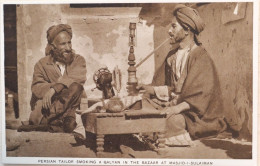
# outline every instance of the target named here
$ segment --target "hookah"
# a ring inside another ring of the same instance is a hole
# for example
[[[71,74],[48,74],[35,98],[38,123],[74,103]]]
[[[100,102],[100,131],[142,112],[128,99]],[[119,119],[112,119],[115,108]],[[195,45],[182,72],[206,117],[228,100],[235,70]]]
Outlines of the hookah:
[[[129,64],[128,71],[128,83],[127,81],[128,87],[128,95],[131,96],[136,96],[138,93],[137,89],[136,91],[136,87],[138,83],[138,81],[136,75],[136,70],[135,63],[136,65],[135,58],[134,50],[135,42],[134,38],[136,35],[136,23],[130,23],[129,28],[130,32],[129,37],[129,45],[130,47],[128,59],[128,66]]]
[[[138,94],[138,92],[136,89],[137,83],[138,85],[138,79],[137,81],[136,74],[137,68],[143,64],[146,60],[152,56],[155,51],[156,51],[161,47],[172,38],[168,38],[164,41],[151,52],[142,60],[136,65],[135,58],[134,50],[134,46],[136,46],[134,38],[136,35],[136,23],[130,23],[129,28],[130,32],[129,39],[129,44],[130,48],[129,52],[128,61],[129,66],[128,71],[128,93],[130,96],[134,96]]]
[[[112,74],[107,68],[102,68],[95,72],[93,79],[96,84],[96,88],[102,91],[103,93],[103,98],[105,99],[109,99],[108,103],[105,106],[107,112],[121,112],[123,108],[123,104],[119,97],[119,95],[122,85],[121,81],[122,79],[122,75],[120,70],[117,65],[113,70]],[[139,92],[136,88],[138,84],[138,80],[136,76],[136,72],[138,67],[145,62],[148,58],[152,56],[154,52],[158,50],[161,46],[165,44],[170,38],[168,38],[156,48],[151,52],[142,60],[136,65],[135,59],[134,48],[136,45],[136,39],[135,41],[136,33],[136,23],[134,23],[130,22],[129,29],[129,47],[128,64],[129,66],[127,70],[128,72],[128,77],[127,88],[128,96],[133,97],[137,96]],[[134,109],[138,110],[142,108],[142,102],[138,101],[129,108]],[[114,93],[114,89],[116,91],[116,93]],[[114,87],[113,91],[112,85]],[[93,91],[95,88],[91,90]]]

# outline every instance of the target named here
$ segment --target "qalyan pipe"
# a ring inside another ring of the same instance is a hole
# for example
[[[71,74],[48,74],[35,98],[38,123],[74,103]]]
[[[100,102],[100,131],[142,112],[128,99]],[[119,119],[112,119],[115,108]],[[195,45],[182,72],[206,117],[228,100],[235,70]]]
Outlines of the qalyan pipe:
[[[169,38],[167,39],[156,48],[150,53],[141,61],[135,66],[137,68],[143,63],[156,51],[170,39],[172,38]]]

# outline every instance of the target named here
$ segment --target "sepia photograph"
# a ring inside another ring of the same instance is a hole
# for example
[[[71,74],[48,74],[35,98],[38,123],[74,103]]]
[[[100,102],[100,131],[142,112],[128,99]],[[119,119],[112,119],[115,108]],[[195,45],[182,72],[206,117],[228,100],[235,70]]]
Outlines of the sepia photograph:
[[[34,2],[8,3],[8,1],[2,4],[1,70],[2,149],[2,163],[9,164],[103,165],[175,165],[184,166],[197,165],[204,166],[227,165],[256,165],[257,135],[257,87],[258,55],[257,30],[258,16],[254,13],[259,9],[257,1],[219,2],[202,1],[194,2],[177,2],[173,1],[157,2],[84,2],[56,3],[48,2],[40,3]]]

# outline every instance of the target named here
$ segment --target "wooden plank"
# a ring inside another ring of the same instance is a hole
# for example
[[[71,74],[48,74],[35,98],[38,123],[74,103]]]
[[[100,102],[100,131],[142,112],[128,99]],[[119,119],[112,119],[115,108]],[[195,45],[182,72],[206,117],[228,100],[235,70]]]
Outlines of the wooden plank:
[[[98,118],[96,122],[97,122],[96,131],[99,134],[128,134],[133,133],[152,132],[164,132],[166,128],[166,119],[164,118],[154,118],[140,119],[136,119],[126,120],[123,118],[118,117],[114,118],[106,117],[108,118]]]

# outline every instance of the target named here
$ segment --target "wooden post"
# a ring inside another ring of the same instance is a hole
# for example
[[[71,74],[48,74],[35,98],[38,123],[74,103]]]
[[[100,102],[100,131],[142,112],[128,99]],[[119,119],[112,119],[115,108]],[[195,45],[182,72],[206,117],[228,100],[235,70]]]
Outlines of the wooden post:
[[[104,150],[104,146],[103,148],[104,144],[104,135],[102,134],[97,134],[96,138],[97,150],[96,148],[97,152],[97,157],[102,157],[102,154]]]
[[[158,135],[158,143],[159,141],[158,148],[158,153],[159,155],[163,155],[165,152],[165,132],[159,132]]]

